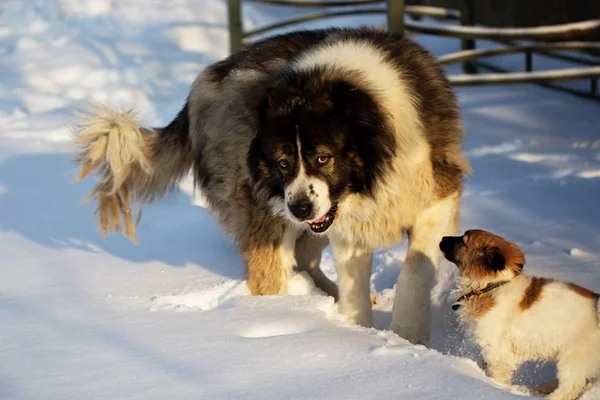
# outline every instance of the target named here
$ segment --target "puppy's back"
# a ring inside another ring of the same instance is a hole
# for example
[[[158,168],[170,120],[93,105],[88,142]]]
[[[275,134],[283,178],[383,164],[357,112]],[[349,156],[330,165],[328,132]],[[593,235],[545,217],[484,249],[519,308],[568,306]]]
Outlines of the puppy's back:
[[[562,352],[577,344],[582,345],[586,343],[600,350],[600,331],[599,320],[598,295],[588,290],[573,284],[536,277],[525,277],[527,281],[520,288],[524,288],[516,305],[513,317],[513,328],[518,342],[526,348],[536,349],[540,353]]]

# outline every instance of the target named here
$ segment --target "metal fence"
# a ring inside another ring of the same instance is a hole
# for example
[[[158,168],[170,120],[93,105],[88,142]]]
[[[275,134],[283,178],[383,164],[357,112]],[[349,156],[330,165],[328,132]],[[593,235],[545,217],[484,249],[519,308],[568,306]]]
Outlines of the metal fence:
[[[438,7],[405,5],[403,0],[339,0],[335,1],[303,0],[243,0],[249,2],[288,7],[317,8],[328,10],[303,14],[251,30],[244,30],[242,20],[242,0],[229,0],[229,23],[231,52],[239,51],[247,41],[259,35],[282,28],[306,22],[337,17],[374,14],[387,16],[387,30],[399,34],[424,34],[458,38],[461,42],[461,51],[441,56],[438,61],[444,65],[462,63],[464,74],[450,74],[449,79],[454,86],[529,83],[534,83],[586,97],[600,100],[597,81],[600,76],[600,42],[581,42],[572,40],[600,30],[600,19],[556,25],[527,28],[495,28],[474,26],[474,0],[461,0],[461,10]],[[492,56],[520,53],[524,56],[524,72],[511,72],[482,59]],[[577,67],[538,71],[533,70],[533,54],[557,58],[574,63]],[[556,85],[555,81],[590,80],[589,90],[582,90]],[[476,49],[476,40],[489,40],[498,43],[501,47],[486,49]],[[443,23],[444,19],[458,21],[460,25]],[[436,22],[422,22],[422,17],[428,17]],[[492,71],[492,73],[477,73],[482,69]]]

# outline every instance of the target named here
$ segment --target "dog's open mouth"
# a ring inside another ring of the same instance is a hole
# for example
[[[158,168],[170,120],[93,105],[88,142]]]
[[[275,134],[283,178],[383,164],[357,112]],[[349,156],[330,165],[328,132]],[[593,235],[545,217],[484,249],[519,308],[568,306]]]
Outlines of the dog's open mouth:
[[[308,222],[309,225],[312,231],[316,233],[322,233],[326,231],[333,223],[335,219],[336,215],[337,207],[334,205],[324,216],[318,219]]]

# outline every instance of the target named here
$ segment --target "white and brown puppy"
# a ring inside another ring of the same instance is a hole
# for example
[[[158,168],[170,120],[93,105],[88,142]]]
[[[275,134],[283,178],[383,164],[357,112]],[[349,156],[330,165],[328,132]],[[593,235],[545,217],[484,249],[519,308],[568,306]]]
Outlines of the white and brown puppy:
[[[510,385],[515,370],[523,363],[529,361],[551,361],[557,363],[558,388],[549,395],[549,399],[558,400],[576,399],[584,391],[587,381],[600,376],[600,333],[598,307],[599,295],[589,290],[576,285],[544,278],[526,276],[522,273],[525,257],[522,251],[513,243],[491,233],[481,230],[469,230],[461,237],[444,237],[439,245],[447,260],[457,265],[459,272],[458,285],[462,295],[452,307],[459,313],[459,320],[470,325],[475,340],[481,348],[491,376],[503,384]]]

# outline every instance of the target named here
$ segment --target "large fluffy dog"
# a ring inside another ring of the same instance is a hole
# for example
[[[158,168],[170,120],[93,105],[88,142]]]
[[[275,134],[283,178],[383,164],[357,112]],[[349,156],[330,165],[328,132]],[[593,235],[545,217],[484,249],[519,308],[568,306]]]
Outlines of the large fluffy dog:
[[[407,232],[410,246],[398,282],[391,329],[413,342],[425,342],[429,332],[430,294],[438,264],[440,239],[455,230],[463,176],[469,167],[461,153],[462,130],[456,99],[433,56],[408,39],[377,31],[332,29],[297,32],[264,40],[209,67],[195,80],[186,105],[173,122],[163,129],[141,129],[131,113],[106,109],[94,111],[78,128],[76,143],[80,145],[81,178],[95,171],[101,179],[93,194],[99,200],[99,218],[102,231],[122,230],[134,239],[133,208],[161,196],[192,168],[196,180],[225,231],[234,239],[247,266],[247,281],[253,295],[286,294],[287,279],[295,267],[309,272],[318,286],[337,297],[337,288],[319,269],[320,252],[330,242],[339,275],[339,309],[351,322],[371,326],[370,280],[372,249],[401,242]]]

